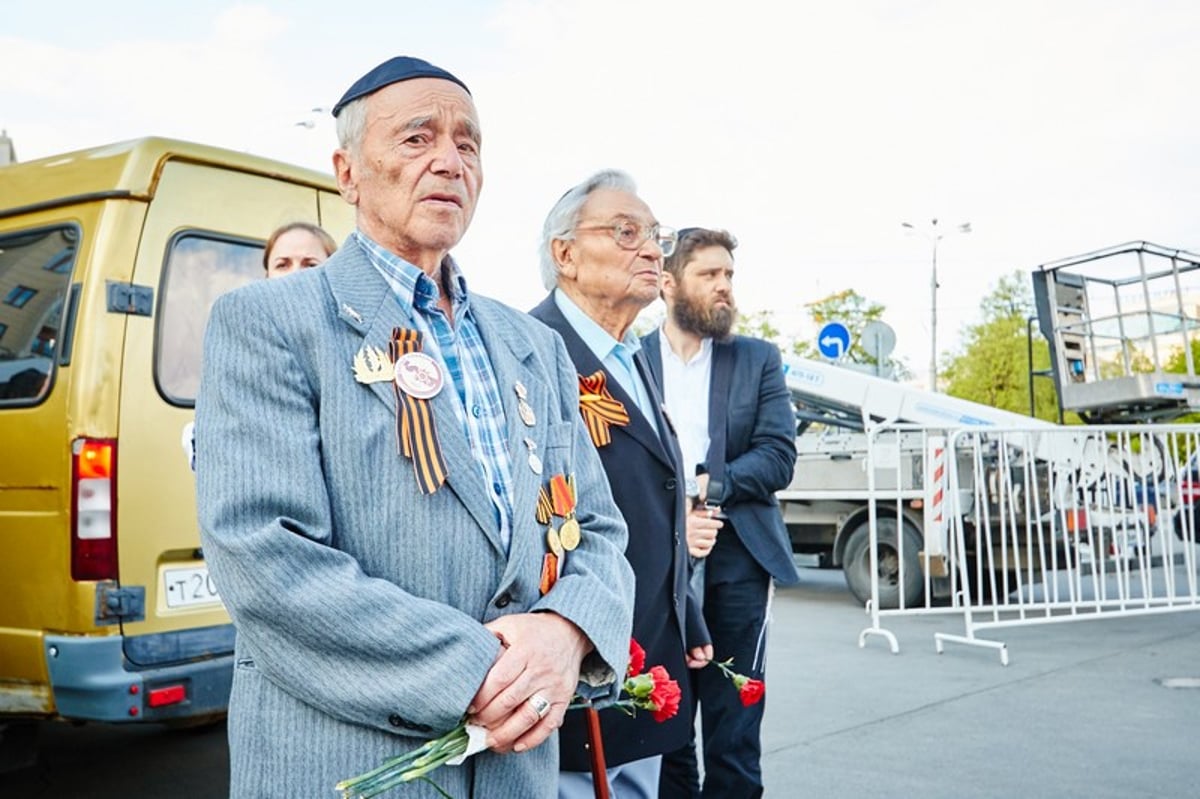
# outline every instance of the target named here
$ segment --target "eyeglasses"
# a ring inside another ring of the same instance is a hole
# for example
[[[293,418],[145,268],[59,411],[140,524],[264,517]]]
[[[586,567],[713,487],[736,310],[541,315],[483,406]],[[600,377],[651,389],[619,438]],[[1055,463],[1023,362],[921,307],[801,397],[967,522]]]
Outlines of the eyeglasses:
[[[576,228],[576,232],[599,231],[607,231],[622,250],[639,250],[649,239],[654,238],[664,257],[670,256],[675,250],[678,240],[678,235],[674,229],[656,224],[647,226],[632,220],[620,220],[608,225],[601,225]]]

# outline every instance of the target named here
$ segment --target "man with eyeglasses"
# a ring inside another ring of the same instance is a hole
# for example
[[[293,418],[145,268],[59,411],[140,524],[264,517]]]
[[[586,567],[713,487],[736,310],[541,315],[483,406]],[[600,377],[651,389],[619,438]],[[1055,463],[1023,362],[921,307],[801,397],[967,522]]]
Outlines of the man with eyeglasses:
[[[712,651],[694,593],[689,592],[690,569],[685,534],[685,486],[675,434],[662,411],[662,400],[639,350],[639,340],[631,328],[640,311],[659,295],[663,258],[675,249],[675,231],[659,225],[628,174],[608,169],[568,190],[550,211],[544,224],[540,255],[542,279],[550,295],[530,313],[561,334],[580,379],[580,409],[603,464],[615,500],[629,526],[628,558],[636,579],[633,637],[646,650],[645,666],[663,665],[682,687],[679,714],[661,723],[645,712],[632,717],[612,708],[598,713],[610,788],[614,799],[657,797],[662,754],[685,746],[691,737],[692,698],[686,671],[711,660]],[[560,735],[561,766],[559,798],[585,799],[594,796],[584,712],[567,713]],[[591,487],[579,485],[581,495]]]
[[[763,340],[731,334],[737,311],[733,290],[735,238],[726,231],[687,227],[679,233],[677,246],[666,259],[662,291],[668,314],[661,328],[642,338],[647,358],[679,434],[685,467],[695,482],[689,521],[689,550],[702,564],[695,582],[702,582],[703,610],[717,660],[733,659],[733,670],[755,679],[764,680],[766,632],[772,581],[784,586],[799,582],[787,533],[774,493],[790,483],[795,461],[795,414],[787,391],[778,348]],[[715,799],[749,799],[763,794],[760,732],[764,703],[743,707],[738,692],[716,668],[694,671],[693,680],[702,718],[704,781],[702,794],[693,744],[664,757],[661,796]]]

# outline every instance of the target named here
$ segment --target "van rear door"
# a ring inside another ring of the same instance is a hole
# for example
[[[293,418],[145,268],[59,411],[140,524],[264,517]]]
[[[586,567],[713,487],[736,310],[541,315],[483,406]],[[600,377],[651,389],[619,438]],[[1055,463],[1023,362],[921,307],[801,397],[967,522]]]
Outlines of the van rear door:
[[[233,630],[203,561],[196,519],[194,480],[180,440],[191,419],[199,380],[203,332],[212,303],[221,293],[263,277],[262,242],[277,225],[294,220],[318,221],[318,189],[301,183],[202,164],[166,160],[148,213],[134,271],[132,294],[152,301],[152,315],[129,315],[122,378],[119,437],[116,456],[119,569],[122,592],[136,598],[138,588],[144,590],[143,618],[122,620],[126,658],[139,666],[161,665],[231,652]]]

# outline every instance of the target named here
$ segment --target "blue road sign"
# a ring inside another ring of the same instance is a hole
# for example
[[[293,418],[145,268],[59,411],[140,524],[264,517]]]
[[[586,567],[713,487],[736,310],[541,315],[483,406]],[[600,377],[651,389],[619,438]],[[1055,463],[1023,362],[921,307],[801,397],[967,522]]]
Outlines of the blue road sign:
[[[843,324],[836,322],[831,322],[824,325],[820,330],[817,338],[818,348],[821,354],[826,358],[834,361],[839,360],[846,354],[850,345],[850,334],[848,330]]]

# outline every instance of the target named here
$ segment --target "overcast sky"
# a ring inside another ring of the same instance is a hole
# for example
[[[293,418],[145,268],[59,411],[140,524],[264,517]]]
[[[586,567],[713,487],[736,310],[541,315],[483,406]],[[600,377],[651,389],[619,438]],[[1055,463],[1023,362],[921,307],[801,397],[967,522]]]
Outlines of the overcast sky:
[[[738,236],[736,291],[742,311],[773,310],[784,332],[810,338],[803,305],[848,287],[888,306],[885,318],[898,332],[897,352],[922,376],[929,358],[930,244],[903,231],[901,222],[951,229],[969,220],[975,232],[945,237],[939,248],[938,349],[954,348],[960,327],[977,319],[979,301],[1002,274],[1138,238],[1173,248],[1200,250],[1200,107],[1194,90],[1200,70],[1200,4],[1193,0],[944,2],[629,0],[444,0],[373,2],[115,2],[6,3],[0,6],[0,121],[23,160],[145,135],[165,135],[243,150],[328,171],[335,135],[326,108],[362,73],[394,54],[419,55],[453,71],[472,88],[483,124],[485,185],[473,226],[456,252],[474,288],[526,309],[541,297],[535,254],[542,219],[561,192],[599,168],[627,169],[663,224],[726,227]]]

